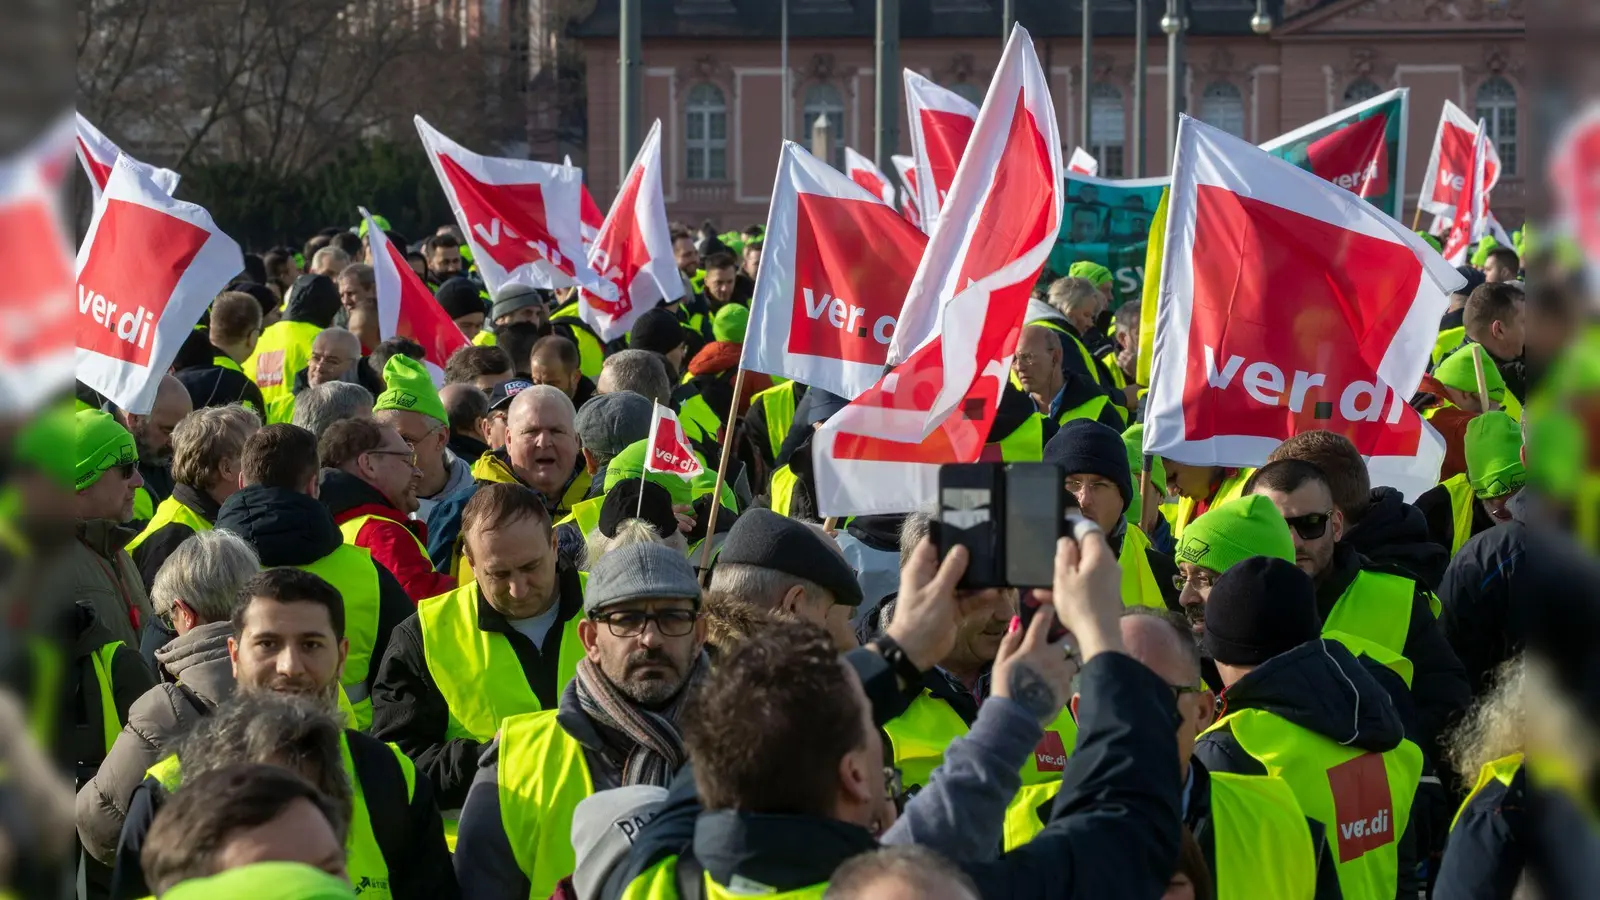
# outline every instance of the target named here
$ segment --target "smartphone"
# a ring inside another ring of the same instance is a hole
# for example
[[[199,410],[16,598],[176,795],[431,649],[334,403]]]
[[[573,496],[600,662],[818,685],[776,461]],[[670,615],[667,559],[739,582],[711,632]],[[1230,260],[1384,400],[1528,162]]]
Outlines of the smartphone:
[[[980,589],[1005,586],[1005,572],[1001,539],[1005,515],[1004,466],[999,463],[943,464],[939,471],[939,507],[937,541],[941,560],[956,546],[966,547],[968,554],[968,565],[958,585],[961,589]]]
[[[1004,525],[1002,535],[1006,585],[1019,588],[1050,587],[1053,582],[1056,541],[1061,536],[1066,493],[1060,467],[1049,463],[1016,463],[1006,466],[1004,481],[1005,488]]]

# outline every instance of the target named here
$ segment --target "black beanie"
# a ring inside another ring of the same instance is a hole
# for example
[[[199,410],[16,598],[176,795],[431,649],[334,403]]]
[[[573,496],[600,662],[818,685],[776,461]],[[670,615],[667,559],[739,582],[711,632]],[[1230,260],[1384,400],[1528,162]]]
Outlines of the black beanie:
[[[338,288],[330,278],[324,275],[314,275],[306,274],[296,279],[286,299],[283,318],[290,321],[310,323],[324,329],[331,326],[342,305]]]
[[[1257,556],[1238,562],[1216,579],[1205,603],[1205,649],[1217,663],[1252,667],[1319,637],[1322,627],[1316,604],[1315,589],[1311,578],[1294,564],[1278,558]]]
[[[1133,488],[1126,445],[1116,431],[1094,420],[1079,418],[1069,420],[1047,443],[1043,452],[1043,461],[1059,465],[1064,476],[1080,473],[1104,476],[1115,484],[1123,497],[1123,510],[1127,510],[1133,495]]]
[[[633,325],[629,335],[629,348],[650,351],[665,355],[686,343],[679,321],[673,313],[664,309],[657,308],[644,313]]]
[[[454,276],[443,283],[436,292],[436,300],[452,319],[472,314],[486,312],[485,305],[480,295],[477,285],[465,276]]]
[[[604,537],[615,538],[618,525],[629,519],[640,518],[651,523],[663,541],[678,531],[678,521],[672,508],[672,500],[668,491],[654,482],[637,478],[630,478],[619,482],[605,495],[597,528]]]

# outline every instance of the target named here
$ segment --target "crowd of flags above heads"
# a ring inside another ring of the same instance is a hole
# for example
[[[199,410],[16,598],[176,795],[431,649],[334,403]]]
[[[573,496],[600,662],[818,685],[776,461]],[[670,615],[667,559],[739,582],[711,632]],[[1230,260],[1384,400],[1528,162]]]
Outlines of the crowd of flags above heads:
[[[894,157],[893,178],[851,147],[842,174],[791,142],[781,146],[742,366],[826,389],[852,401],[820,430],[815,451],[819,509],[830,516],[904,510],[932,499],[939,464],[982,458],[1032,289],[1061,230],[1066,177],[1097,175],[1097,161],[1079,147],[1064,161],[1054,104],[1028,32],[1016,27],[980,107],[908,70],[905,76],[911,155]],[[1339,429],[1400,482],[1426,486],[1437,473],[1438,436],[1404,402],[1417,387],[1446,295],[1459,278],[1439,256],[1372,202],[1402,197],[1405,90],[1400,89],[1256,147],[1189,119],[1182,120],[1164,230],[1150,233],[1160,278],[1146,320],[1154,323],[1146,450],[1197,464],[1254,465],[1281,439],[1310,428]],[[572,165],[485,156],[464,148],[417,117],[416,128],[487,287],[577,288],[580,316],[607,341],[624,335],[642,312],[683,296],[663,200],[660,122],[652,127],[604,216]],[[99,202],[78,260],[77,376],[132,412],[147,409],[156,382],[207,303],[241,268],[239,250],[198,207],[172,198],[178,175],[132,160],[79,115],[76,148]],[[1451,221],[1447,255],[1492,227],[1488,200],[1501,168],[1484,128],[1447,103],[1429,161],[1421,208]],[[418,339],[436,378],[465,339],[379,229],[372,228],[382,333]]]

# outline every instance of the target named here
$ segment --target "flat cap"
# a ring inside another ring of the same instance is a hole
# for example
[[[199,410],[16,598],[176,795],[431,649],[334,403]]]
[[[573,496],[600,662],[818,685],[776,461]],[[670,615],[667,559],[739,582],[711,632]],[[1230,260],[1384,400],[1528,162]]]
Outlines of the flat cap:
[[[752,508],[741,515],[728,535],[717,560],[717,565],[734,564],[750,565],[782,572],[811,581],[830,591],[839,603],[855,607],[862,602],[862,592],[854,572],[838,550],[827,545],[827,539],[805,524],[765,509]]]
[[[633,544],[607,552],[592,569],[585,592],[584,611],[588,617],[610,606],[628,601],[648,599],[691,599],[699,606],[701,591],[692,566],[684,555],[662,544],[652,542]]]
[[[575,420],[575,428],[583,446],[603,461],[609,461],[629,446],[648,437],[653,414],[653,405],[646,397],[630,391],[619,391],[593,396],[578,410]]]

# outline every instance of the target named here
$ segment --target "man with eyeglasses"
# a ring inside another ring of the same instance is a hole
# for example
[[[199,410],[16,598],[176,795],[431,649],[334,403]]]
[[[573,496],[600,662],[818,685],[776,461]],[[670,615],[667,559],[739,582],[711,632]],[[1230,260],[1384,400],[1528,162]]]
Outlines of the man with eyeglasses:
[[[339,527],[345,543],[365,549],[394,575],[414,603],[455,589],[457,580],[434,570],[425,550],[426,528],[422,522],[408,517],[417,507],[416,487],[420,476],[415,452],[394,427],[363,419],[343,419],[332,424],[318,441],[318,457],[323,468],[319,484],[319,497]]]
[[[1197,640],[1205,635],[1205,606],[1215,580],[1233,565],[1253,556],[1267,556],[1294,563],[1295,549],[1282,515],[1266,497],[1248,496],[1215,507],[1193,521],[1179,540],[1175,556],[1178,572],[1173,584],[1179,591],[1179,602]],[[1213,668],[1207,668],[1206,681],[1213,689],[1221,687]]]
[[[134,436],[111,415],[99,410],[82,410],[76,413],[75,487],[74,510],[76,538],[62,562],[61,572],[69,573],[73,582],[65,586],[76,601],[93,606],[97,619],[110,630],[110,638],[138,648],[140,630],[151,617],[151,606],[138,569],[125,548],[140,530],[121,525],[132,516],[135,492],[144,484],[138,467],[139,459]]]
[[[703,649],[707,626],[700,612],[701,594],[692,566],[682,554],[656,542],[621,547],[605,554],[592,570],[577,630],[584,656],[554,709],[508,717],[485,749],[462,813],[455,865],[466,896],[491,900],[549,896],[576,865],[571,839],[573,813],[579,802],[597,791],[632,785],[668,786],[687,758],[678,722],[687,694],[709,669]]]
[[[449,417],[424,363],[406,356],[398,354],[389,358],[384,367],[384,377],[387,387],[377,398],[373,408],[375,418],[379,423],[393,427],[414,450],[416,466],[420,474],[416,487],[416,518],[424,521],[440,499],[467,488],[473,482],[472,463],[458,457],[449,450]]]
[[[1044,461],[1058,465],[1065,476],[1064,489],[1076,499],[1084,516],[1099,525],[1118,558],[1122,574],[1122,596],[1125,605],[1177,610],[1179,606],[1178,590],[1173,584],[1178,571],[1171,557],[1156,550],[1138,524],[1125,517],[1135,495],[1127,448],[1118,432],[1098,422],[1080,419],[1066,422],[1045,447]]]
[[[1059,425],[1076,418],[1090,419],[1120,431],[1124,424],[1107,391],[1098,384],[1063,366],[1063,345],[1056,331],[1042,324],[1030,324],[1024,328],[1012,361],[1013,372],[1021,388],[1031,395],[1038,409]]]

